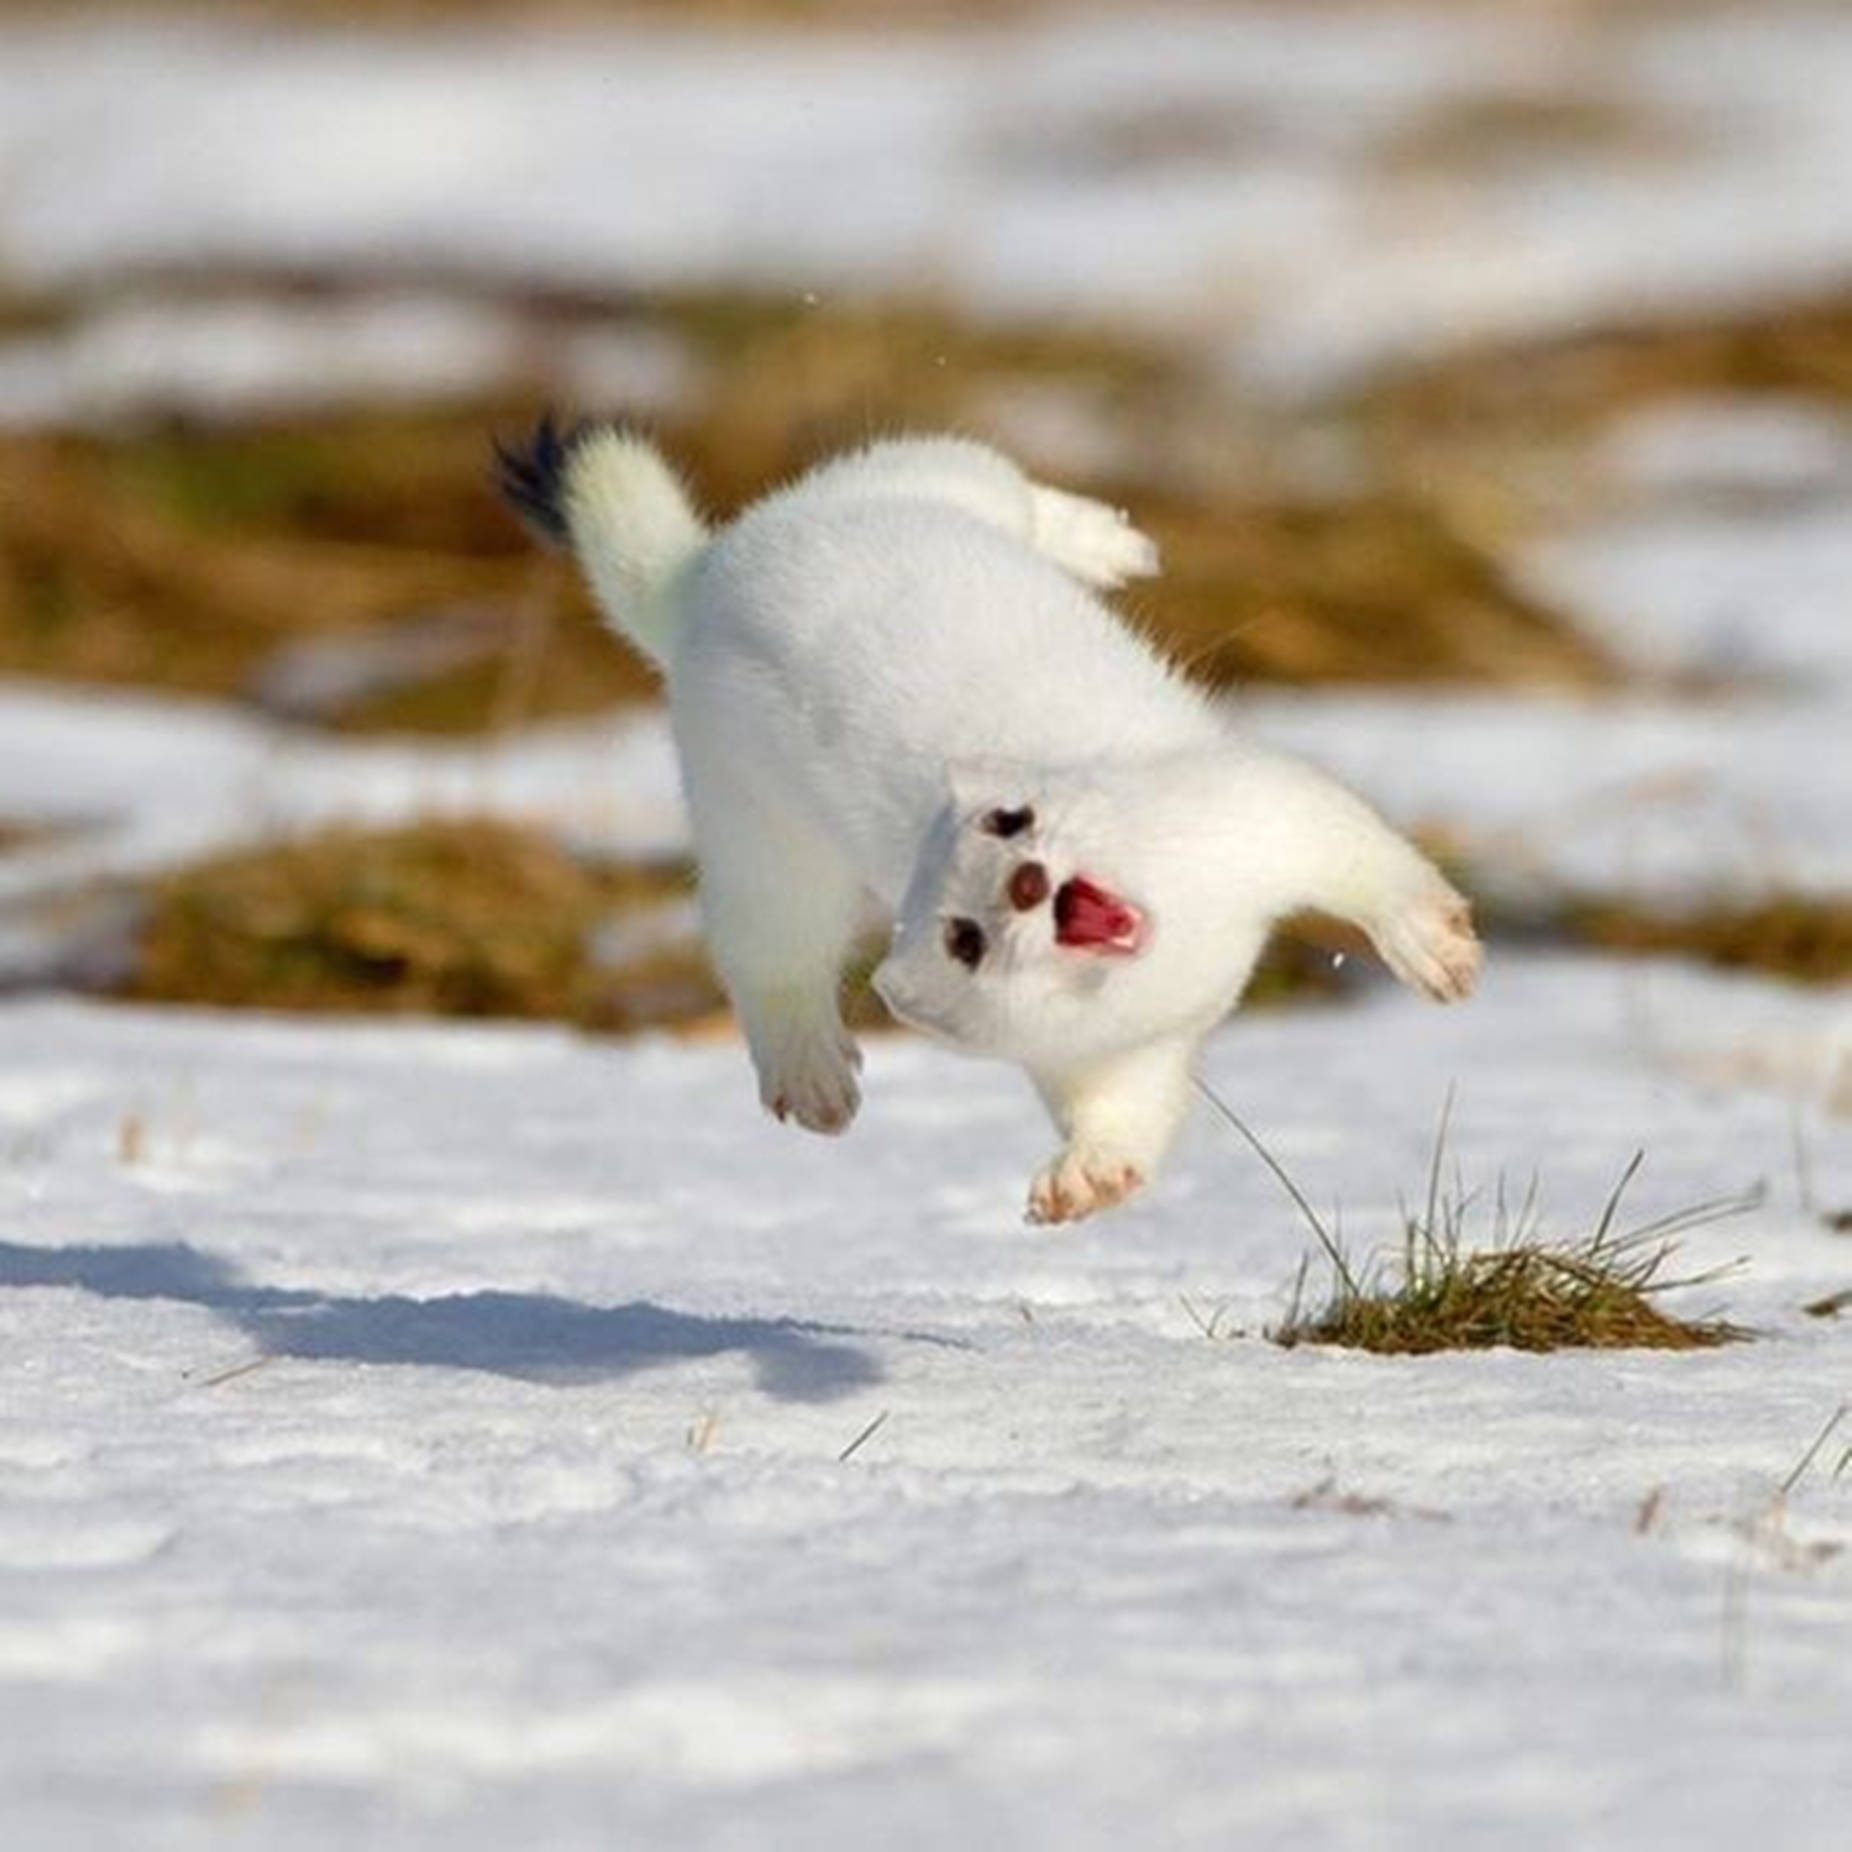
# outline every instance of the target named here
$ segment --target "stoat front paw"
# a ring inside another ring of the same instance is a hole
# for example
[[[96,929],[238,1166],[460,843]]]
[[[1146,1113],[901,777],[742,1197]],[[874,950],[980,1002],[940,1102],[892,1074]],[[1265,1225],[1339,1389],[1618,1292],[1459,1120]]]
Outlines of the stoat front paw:
[[[1119,1203],[1142,1186],[1145,1179],[1140,1167],[1121,1155],[1094,1147],[1070,1146],[1038,1174],[1031,1186],[1025,1219],[1032,1224],[1043,1225],[1076,1220]]]
[[[1153,576],[1161,569],[1157,545],[1129,521],[1124,512],[1094,500],[1039,486],[1036,491],[1035,540],[1038,547],[1083,582],[1104,589],[1116,588],[1132,578]]]
[[[833,1136],[846,1130],[860,1106],[860,1091],[857,1076],[862,1054],[853,1041],[841,1031],[819,1031],[784,1036],[772,1057],[760,1065],[760,1095],[767,1110],[782,1122],[794,1119],[803,1129]]]
[[[1473,928],[1469,903],[1451,888],[1439,882],[1385,917],[1372,937],[1386,964],[1401,981],[1442,1002],[1461,1000],[1472,991],[1482,964],[1482,948]]]

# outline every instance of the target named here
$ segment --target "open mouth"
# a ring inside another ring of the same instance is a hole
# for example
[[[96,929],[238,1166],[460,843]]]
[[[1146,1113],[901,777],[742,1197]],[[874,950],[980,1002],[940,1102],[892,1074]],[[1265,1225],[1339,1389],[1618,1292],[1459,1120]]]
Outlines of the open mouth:
[[[1144,925],[1142,914],[1127,902],[1078,874],[1065,881],[1055,892],[1053,907],[1056,942],[1065,946],[1117,954],[1129,954],[1139,949]]]

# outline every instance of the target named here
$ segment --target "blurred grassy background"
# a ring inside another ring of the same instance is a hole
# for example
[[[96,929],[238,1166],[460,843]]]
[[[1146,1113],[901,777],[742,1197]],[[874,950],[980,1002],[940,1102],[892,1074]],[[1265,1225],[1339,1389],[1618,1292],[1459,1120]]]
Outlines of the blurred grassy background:
[[[1076,322],[978,322],[928,293],[814,300],[735,291],[521,290],[411,267],[390,276],[288,272],[135,276],[61,294],[0,280],[0,338],[55,338],[109,307],[118,291],[180,307],[258,300],[314,312],[413,288],[493,308],[529,361],[482,384],[429,399],[240,415],[158,403],[83,424],[0,428],[0,674],[218,696],[314,729],[486,736],[653,697],[650,673],[599,626],[570,571],[537,553],[488,490],[488,438],[522,428],[560,389],[553,357],[571,341],[611,337],[680,357],[680,384],[647,414],[711,511],[722,515],[836,447],[897,429],[949,427],[996,439],[1057,478],[1127,506],[1164,547],[1165,575],[1126,599],[1128,614],[1213,686],[1458,684],[1497,688],[1616,689],[1631,675],[1605,648],[1518,586],[1506,565],[1513,542],[1577,503],[1590,452],[1615,418],[1661,400],[1742,392],[1852,402],[1852,287],[1750,313],[1641,320],[1404,367],[1291,408],[1252,399],[1187,345]],[[588,867],[533,827],[449,822],[373,835],[350,830],[172,874],[149,886],[128,994],[304,1008],[371,1006],[555,1015],[602,1027],[707,1019],[717,995],[688,948],[602,968],[589,951],[598,919],[660,906],[686,873]],[[1829,897],[1734,915],[1649,916],[1617,897],[1565,897],[1545,929],[1605,945],[1678,949],[1821,981],[1852,976],[1852,909]],[[1600,102],[1580,111],[1447,98],[1384,158],[1439,167],[1543,136],[1623,152],[1655,133]],[[419,0],[369,8],[336,0],[256,0],[221,12],[410,29],[485,17],[582,18],[611,9]],[[787,24],[869,18],[847,0],[709,0],[646,12]],[[1289,955],[1266,988],[1329,990],[1327,965]],[[0,820],[0,854],[32,837],[30,819]],[[991,17],[993,7],[945,5],[924,14]]]

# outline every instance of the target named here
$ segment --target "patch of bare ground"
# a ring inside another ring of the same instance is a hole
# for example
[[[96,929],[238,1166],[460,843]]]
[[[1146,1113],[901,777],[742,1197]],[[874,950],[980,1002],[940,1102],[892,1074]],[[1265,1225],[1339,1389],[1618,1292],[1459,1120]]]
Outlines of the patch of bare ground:
[[[1164,549],[1164,577],[1137,593],[1136,607],[1154,635],[1211,684],[1455,683],[1589,689],[1620,679],[1609,656],[1555,612],[1516,589],[1493,553],[1478,543],[1436,502],[1392,488],[1327,499],[1287,497],[1215,502],[1123,494]]]
[[[592,711],[652,686],[641,667],[611,645],[587,607],[554,584],[565,576],[522,550],[483,483],[476,420],[436,417],[392,421],[357,419],[251,429],[167,427],[117,438],[43,435],[0,437],[0,673],[231,696],[253,696],[274,651],[305,638],[366,638],[400,624],[467,617],[482,639],[470,659],[421,692],[424,725],[469,730],[487,725],[506,704],[511,678],[525,674],[528,711]],[[340,716],[353,721],[394,719],[389,709]]]
[[[0,855],[39,845],[58,833],[55,829],[33,821],[0,815]]]
[[[1843,406],[1852,403],[1852,287],[1733,313],[1616,321],[1557,338],[1464,350],[1373,384],[1357,397],[1355,409],[1373,425],[1444,438],[1496,431],[1584,428],[1660,399],[1735,393],[1809,398]]]
[[[1612,163],[1638,164],[1689,153],[1690,133],[1651,112],[1637,101],[1584,88],[1562,89],[1540,85],[1537,89],[1470,92],[1437,98],[1383,138],[1377,152],[1388,172],[1405,177],[1452,177],[1494,164],[1527,162],[1541,156],[1577,155]]]
[[[1686,956],[1721,968],[1745,970],[1807,984],[1826,986],[1852,982],[1852,894],[1788,894],[1757,901],[1682,910],[1653,908],[1625,900],[1581,899],[1568,906],[1562,923],[1566,935],[1579,942],[1629,954]]]
[[[452,818],[383,831],[337,828],[178,869],[152,882],[134,940],[132,968],[115,988],[131,999],[308,1012],[349,1012],[555,1019],[594,1029],[620,1030],[700,1020],[722,1007],[721,993],[690,930],[634,935],[638,947],[619,959],[599,956],[600,935],[616,920],[639,921],[687,896],[690,877],[680,866],[598,865],[570,853],[544,832],[498,821]]]
[[[277,656],[305,642],[355,641],[373,671],[333,680],[341,694],[300,717],[338,726],[467,732],[644,697],[655,685],[645,668],[603,631],[574,575],[537,554],[489,492],[488,436],[520,428],[543,403],[539,384],[473,403],[390,414],[349,412],[229,425],[168,416],[104,433],[0,435],[0,672],[274,700]],[[1326,495],[1285,489],[1266,472],[1206,471],[1203,487],[1177,488],[1160,438],[1202,394],[1189,366],[1171,351],[1084,326],[978,326],[930,303],[817,302],[724,293],[663,295],[622,303],[540,296],[523,304],[538,332],[566,325],[664,331],[698,357],[702,388],[690,403],[650,420],[714,514],[722,516],[832,450],[896,430],[946,428],[986,434],[985,407],[1026,392],[1085,405],[1087,418],[1118,433],[1121,456],[1150,456],[1149,470],[1076,483],[1128,505],[1163,543],[1166,573],[1130,601],[1135,617],[1210,682],[1428,680],[1599,686],[1615,673],[1596,646],[1508,581],[1496,557],[1448,505],[1395,478]]]

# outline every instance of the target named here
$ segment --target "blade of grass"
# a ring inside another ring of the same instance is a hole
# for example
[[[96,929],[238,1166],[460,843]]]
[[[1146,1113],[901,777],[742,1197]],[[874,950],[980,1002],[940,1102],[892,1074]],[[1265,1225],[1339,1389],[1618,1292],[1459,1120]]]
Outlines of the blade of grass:
[[[1618,1211],[1621,1200],[1628,1186],[1643,1164],[1645,1153],[1643,1148],[1635,1151],[1618,1178],[1599,1218],[1590,1243],[1591,1248],[1599,1249],[1605,1240]]]
[[[1234,1129],[1262,1160],[1299,1211],[1348,1291],[1356,1295],[1360,1288],[1339,1246],[1321,1218],[1284,1167],[1258,1137],[1200,1075],[1195,1082],[1197,1089],[1222,1119]]]
[[[1785,1498],[1793,1489],[1834,1432],[1852,1409],[1852,1402],[1842,1402],[1830,1416],[1780,1486],[1780,1496]]]

